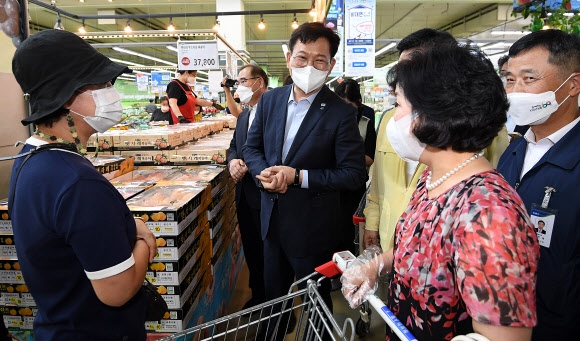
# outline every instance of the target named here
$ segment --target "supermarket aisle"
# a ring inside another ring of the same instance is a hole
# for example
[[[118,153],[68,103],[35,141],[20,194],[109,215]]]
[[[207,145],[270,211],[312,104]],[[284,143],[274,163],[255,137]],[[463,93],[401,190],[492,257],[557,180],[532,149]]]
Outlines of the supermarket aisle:
[[[227,312],[229,314],[239,311],[251,296],[251,292],[247,284],[249,273],[247,266],[244,261],[244,265],[238,277],[230,305]],[[332,292],[332,296],[334,305],[334,317],[341,327],[343,324],[345,319],[350,317],[356,325],[360,315],[357,310],[351,309],[339,290]],[[370,334],[363,338],[361,338],[355,335],[354,340],[377,341],[384,340],[385,332],[385,324],[377,314],[373,314],[371,320]],[[382,290],[379,294],[382,297],[384,297]],[[291,339],[292,334],[290,334],[287,340]]]

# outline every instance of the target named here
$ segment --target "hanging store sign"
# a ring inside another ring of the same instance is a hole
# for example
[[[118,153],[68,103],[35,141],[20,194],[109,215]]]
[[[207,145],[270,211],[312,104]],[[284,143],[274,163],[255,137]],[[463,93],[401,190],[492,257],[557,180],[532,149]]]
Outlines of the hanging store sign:
[[[217,41],[178,41],[177,45],[178,55],[178,70],[208,70],[219,69],[219,65]]]
[[[334,67],[330,76],[342,76],[344,72],[344,0],[333,0],[325,20],[325,26],[332,29],[337,33],[340,38],[340,43],[339,48],[335,56],[336,63]]]
[[[171,80],[172,79],[171,74],[170,72],[160,72],[152,71],[151,74],[151,86],[155,87],[160,86],[167,86]]]
[[[375,67],[375,37],[376,0],[345,0],[345,74],[347,77],[366,76],[373,76]]]

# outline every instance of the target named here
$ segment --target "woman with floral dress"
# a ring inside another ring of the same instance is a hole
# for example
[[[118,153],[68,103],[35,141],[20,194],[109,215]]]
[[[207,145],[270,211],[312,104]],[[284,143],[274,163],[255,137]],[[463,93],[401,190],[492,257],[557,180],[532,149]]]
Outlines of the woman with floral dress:
[[[532,327],[537,323],[535,303],[536,270],[539,257],[539,246],[525,207],[516,192],[482,155],[481,150],[490,144],[505,123],[508,104],[501,80],[495,73],[492,65],[482,53],[463,46],[452,46],[414,53],[406,60],[400,61],[390,72],[389,76],[396,80],[397,112],[387,125],[387,135],[394,149],[403,159],[418,161],[427,165],[408,206],[396,226],[394,248],[366,261],[358,262],[342,274],[343,292],[351,306],[357,306],[374,287],[378,274],[393,273],[387,305],[419,341],[450,340],[455,336],[476,332],[493,341],[506,340],[530,340]],[[395,333],[387,333],[387,340],[397,340]]]

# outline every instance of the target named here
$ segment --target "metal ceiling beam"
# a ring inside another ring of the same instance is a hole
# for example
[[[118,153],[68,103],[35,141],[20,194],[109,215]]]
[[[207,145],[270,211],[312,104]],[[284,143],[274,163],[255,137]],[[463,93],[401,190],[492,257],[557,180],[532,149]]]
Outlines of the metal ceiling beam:
[[[241,15],[256,15],[260,14],[265,15],[280,14],[309,13],[312,8],[304,9],[265,10],[253,11],[203,12],[173,13],[143,14],[125,14],[103,15],[79,15],[65,11],[54,5],[47,4],[39,0],[29,0],[29,3],[57,12],[64,16],[79,20],[86,19],[137,19],[160,18],[196,17],[207,17]]]

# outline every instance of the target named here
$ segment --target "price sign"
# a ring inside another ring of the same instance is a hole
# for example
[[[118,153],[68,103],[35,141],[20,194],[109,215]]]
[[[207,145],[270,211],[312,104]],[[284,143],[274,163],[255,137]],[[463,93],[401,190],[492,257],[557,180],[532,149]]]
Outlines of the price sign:
[[[181,70],[208,70],[219,69],[219,65],[217,41],[180,41],[177,43],[178,55],[178,68]]]

